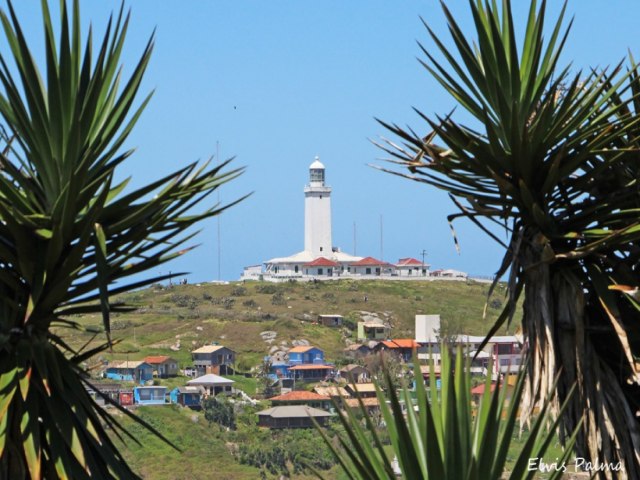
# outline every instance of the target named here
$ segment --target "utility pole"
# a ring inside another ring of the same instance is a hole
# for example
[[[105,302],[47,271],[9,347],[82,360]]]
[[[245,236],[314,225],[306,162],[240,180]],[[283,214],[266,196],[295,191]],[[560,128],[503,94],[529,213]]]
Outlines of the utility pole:
[[[383,217],[381,213],[380,216],[380,260],[382,261],[384,260],[383,251]]]
[[[426,250],[424,248],[421,253],[422,257],[422,275],[425,276],[425,257],[427,254]]]
[[[220,213],[218,213],[217,218],[217,246],[218,274],[218,281],[221,281],[221,240]],[[217,164],[220,165],[219,143],[220,142],[216,141],[216,150]],[[217,188],[217,203],[219,207],[220,201],[220,185]]]

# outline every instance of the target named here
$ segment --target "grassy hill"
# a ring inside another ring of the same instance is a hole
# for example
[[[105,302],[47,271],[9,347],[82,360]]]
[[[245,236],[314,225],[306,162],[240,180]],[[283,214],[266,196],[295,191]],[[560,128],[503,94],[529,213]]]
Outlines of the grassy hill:
[[[490,301],[486,320],[482,318],[489,284],[473,282],[443,281],[424,282],[390,281],[335,281],[314,283],[295,282],[279,284],[256,282],[221,284],[178,285],[170,287],[160,285],[124,296],[117,300],[139,307],[133,313],[114,315],[112,319],[113,338],[120,340],[109,359],[138,359],[150,354],[169,354],[184,364],[190,363],[190,351],[202,345],[217,342],[234,349],[243,365],[257,365],[273,345],[290,345],[292,340],[305,339],[325,350],[328,360],[339,358],[350,334],[349,330],[324,327],[314,323],[317,314],[340,314],[353,324],[359,320],[361,312],[372,312],[389,321],[392,327],[391,335],[395,338],[412,338],[414,334],[414,318],[416,314],[440,314],[444,332],[482,335],[487,332],[500,311],[499,307],[504,301],[504,287],[500,286]],[[101,317],[87,316],[75,318],[90,330],[86,332],[73,332],[65,337],[72,344],[78,346],[90,341],[94,331],[101,328]],[[272,330],[278,334],[272,343],[265,342],[259,333]],[[94,341],[104,340],[99,334]]]
[[[124,359],[137,360],[151,354],[169,354],[185,366],[191,363],[190,351],[204,344],[218,342],[237,351],[238,364],[248,368],[259,364],[273,346],[288,346],[294,340],[305,339],[323,349],[329,361],[340,361],[346,342],[355,338],[349,328],[332,328],[314,324],[317,314],[342,314],[351,325],[356,323],[364,311],[374,313],[392,324],[391,336],[397,338],[413,338],[415,314],[440,314],[444,333],[464,333],[480,335],[486,333],[499,313],[504,297],[504,287],[500,287],[490,302],[486,320],[482,318],[489,284],[452,281],[415,282],[397,281],[335,281],[322,283],[246,283],[157,286],[123,296],[115,300],[138,307],[134,312],[112,315],[113,338],[119,341],[112,352],[94,361]],[[290,431],[276,432],[264,431],[255,426],[255,419],[233,432],[226,432],[216,425],[209,425],[203,414],[174,406],[138,407],[136,412],[170,439],[182,452],[174,450],[143,428],[121,415],[119,419],[141,443],[128,442],[122,446],[125,456],[136,472],[146,479],[237,479],[278,478],[280,474],[240,463],[239,445],[251,445],[254,449],[267,448],[256,455],[267,458],[284,450],[312,458],[322,446],[299,441],[300,432]],[[70,344],[78,347],[104,341],[102,333],[91,339],[102,327],[100,316],[85,315],[74,318],[88,330],[60,332]],[[252,396],[256,389],[256,379],[233,376],[237,386]],[[162,380],[166,386],[184,385],[186,377]],[[314,477],[291,468],[291,477],[300,480]],[[335,465],[325,476],[340,479],[343,473]],[[273,342],[266,342],[260,334],[266,331],[277,332]],[[261,402],[257,409],[268,408],[268,402]],[[307,444],[306,450],[296,451],[301,444]]]

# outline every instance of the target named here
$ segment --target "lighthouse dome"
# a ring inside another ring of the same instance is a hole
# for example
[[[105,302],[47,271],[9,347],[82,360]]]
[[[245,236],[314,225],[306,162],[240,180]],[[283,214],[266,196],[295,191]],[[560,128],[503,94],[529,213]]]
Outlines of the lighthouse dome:
[[[314,162],[308,167],[311,169],[325,169],[325,166],[319,161],[319,157],[315,157]]]

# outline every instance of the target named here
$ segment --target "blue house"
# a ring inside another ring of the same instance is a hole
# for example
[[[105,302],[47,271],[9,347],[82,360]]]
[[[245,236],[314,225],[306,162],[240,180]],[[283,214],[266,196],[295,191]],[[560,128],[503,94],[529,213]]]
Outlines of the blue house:
[[[153,367],[149,364],[143,361],[116,361],[109,364],[105,371],[105,377],[110,379],[122,381],[132,381],[141,384],[153,379]]]
[[[133,388],[134,403],[141,405],[162,405],[166,403],[165,399],[167,387],[165,386],[141,386]]]
[[[194,409],[201,409],[201,400],[205,392],[203,387],[199,386],[184,386],[174,388],[170,393],[170,399],[171,403],[177,404]]]
[[[290,365],[312,364],[321,365],[325,365],[324,356],[324,352],[320,348],[312,346],[297,346],[290,349],[288,353],[289,357],[288,360]]]

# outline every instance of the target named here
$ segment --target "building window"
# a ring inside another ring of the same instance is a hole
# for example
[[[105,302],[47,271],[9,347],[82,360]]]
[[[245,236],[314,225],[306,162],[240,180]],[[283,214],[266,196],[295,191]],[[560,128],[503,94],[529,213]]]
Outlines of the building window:
[[[372,274],[371,273],[371,268],[366,267],[368,268],[365,269],[365,273],[368,275]]]
[[[294,269],[295,273],[298,273],[299,269],[299,266],[297,265],[295,265]]]
[[[323,250],[323,247],[319,247],[319,249],[322,253]]]
[[[318,268],[318,275],[322,275],[323,274],[323,270],[322,268]]]

